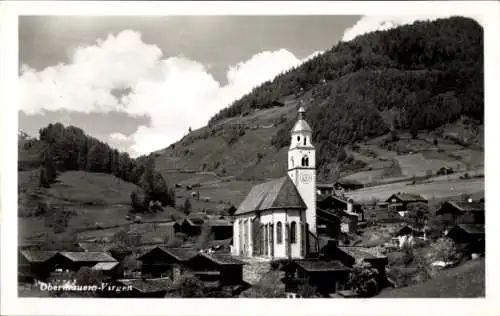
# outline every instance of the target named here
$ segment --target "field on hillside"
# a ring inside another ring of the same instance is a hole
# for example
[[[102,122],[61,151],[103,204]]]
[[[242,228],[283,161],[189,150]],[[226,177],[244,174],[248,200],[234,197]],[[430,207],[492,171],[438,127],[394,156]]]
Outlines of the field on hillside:
[[[346,196],[350,197],[357,201],[366,202],[372,201],[373,199],[380,200],[386,200],[391,195],[398,192],[403,192],[419,194],[428,199],[439,198],[443,198],[459,196],[464,193],[468,194],[472,194],[480,192],[484,192],[485,183],[483,178],[473,178],[475,179],[463,180],[438,181],[413,185],[409,182],[403,182],[366,188],[350,192],[345,192]]]
[[[186,198],[190,198],[193,212],[205,210],[209,213],[220,213],[223,209],[229,205],[233,205],[237,207],[244,199],[254,185],[258,184],[259,182],[236,180],[225,181],[202,185],[191,190],[188,190],[184,188],[176,188],[176,204],[180,207]],[[190,195],[194,192],[198,192],[200,197],[199,200],[195,199]]]
[[[442,271],[432,279],[423,283],[396,289],[385,289],[375,298],[448,298],[485,297],[485,259],[480,259],[467,262],[460,266]]]
[[[296,104],[299,100],[295,100],[283,107],[275,107],[251,113],[246,116],[230,118],[222,121],[213,127],[206,127],[193,131],[173,146],[155,153],[155,161],[157,169],[169,176],[176,182],[190,180],[189,175],[171,175],[167,170],[174,169],[202,171],[203,167],[209,171],[215,171],[219,174],[235,175],[241,178],[249,178],[253,176],[269,178],[280,177],[286,170],[286,166],[281,162],[286,161],[286,151],[275,149],[271,144],[271,140],[278,130],[284,119],[290,119],[295,116]],[[242,126],[244,134],[239,136],[232,142],[228,142],[227,138],[232,132],[227,128],[231,126]],[[230,150],[231,156],[227,154]]]
[[[50,189],[48,190],[48,194],[56,198],[82,204],[101,204],[105,205],[116,204],[130,204],[130,194],[134,191],[139,189],[139,187],[131,183],[118,178],[113,175],[101,173],[90,173],[82,171],[67,171],[58,176],[56,183],[52,184]]]
[[[73,211],[68,223],[68,230],[82,231],[82,235],[85,239],[96,238],[106,235],[112,236],[116,232],[130,224],[135,225],[127,217],[131,212],[130,199],[130,193],[139,188],[135,185],[117,178],[112,175],[99,173],[88,173],[81,171],[73,171],[65,172],[59,175],[56,182],[48,189],[38,189],[38,170],[18,172],[20,188],[24,189],[20,193],[20,208],[24,207],[31,195],[35,194],[36,198],[56,206],[64,206],[65,209]],[[52,232],[52,228],[46,226],[44,216],[18,217],[19,242],[23,243],[33,238],[37,238],[48,232]],[[172,207],[165,207],[163,212],[139,214],[143,222],[166,222],[186,217],[183,213]],[[145,235],[150,230],[144,230]]]

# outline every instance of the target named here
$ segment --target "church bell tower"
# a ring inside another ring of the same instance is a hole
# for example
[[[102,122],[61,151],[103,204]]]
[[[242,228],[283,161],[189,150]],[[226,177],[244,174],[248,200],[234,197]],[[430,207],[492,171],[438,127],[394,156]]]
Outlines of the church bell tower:
[[[316,164],[315,149],[312,143],[312,130],[309,125],[304,119],[305,109],[300,106],[298,113],[298,119],[294,127],[291,132],[291,141],[288,153],[288,174],[298,190],[307,207],[306,214],[306,220],[310,232],[316,235]]]

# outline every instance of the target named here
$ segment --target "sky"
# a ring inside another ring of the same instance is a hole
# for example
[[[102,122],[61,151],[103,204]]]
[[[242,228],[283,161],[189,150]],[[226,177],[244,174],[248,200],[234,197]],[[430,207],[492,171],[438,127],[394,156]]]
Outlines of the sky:
[[[19,128],[33,136],[38,136],[38,130],[52,122],[61,122],[66,125],[73,125],[121,150],[128,152],[134,157],[164,148],[179,140],[187,133],[189,128],[196,129],[204,126],[212,116],[262,83],[343,41],[349,41],[358,35],[377,30],[387,29],[419,20],[434,19],[439,16],[352,16],[340,15],[316,16],[173,16],[155,17],[151,16],[107,17],[77,16],[25,16],[19,18],[19,59],[20,93]]]

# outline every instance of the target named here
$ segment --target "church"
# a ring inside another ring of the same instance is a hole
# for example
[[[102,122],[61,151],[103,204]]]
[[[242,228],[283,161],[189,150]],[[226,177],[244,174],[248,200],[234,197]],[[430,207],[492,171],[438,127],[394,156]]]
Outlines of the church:
[[[316,234],[316,164],[315,149],[312,142],[312,130],[304,117],[305,109],[301,106],[298,112],[298,119],[291,132],[291,141],[288,153],[288,175],[253,187],[236,211],[233,226],[233,244],[232,251],[234,256],[259,257],[273,259],[300,259],[306,257]]]

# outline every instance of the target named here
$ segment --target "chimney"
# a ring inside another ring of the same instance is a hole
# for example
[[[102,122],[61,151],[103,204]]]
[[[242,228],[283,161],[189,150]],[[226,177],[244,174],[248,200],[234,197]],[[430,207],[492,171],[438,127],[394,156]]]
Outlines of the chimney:
[[[347,212],[348,212],[352,213],[353,211],[353,199],[349,198],[347,202]]]

